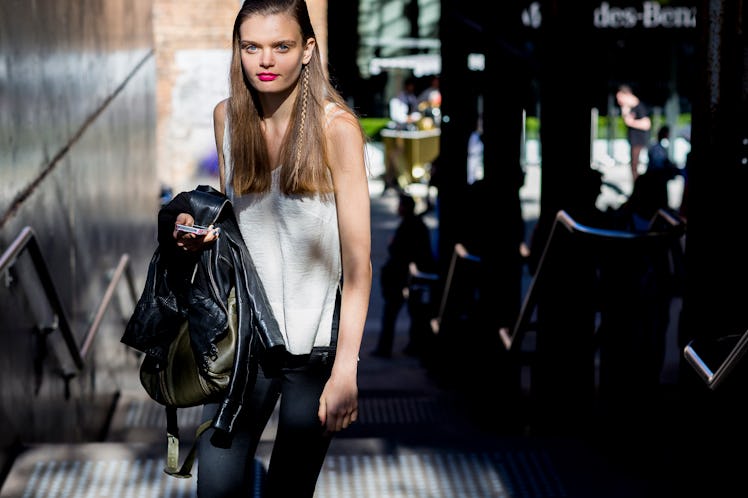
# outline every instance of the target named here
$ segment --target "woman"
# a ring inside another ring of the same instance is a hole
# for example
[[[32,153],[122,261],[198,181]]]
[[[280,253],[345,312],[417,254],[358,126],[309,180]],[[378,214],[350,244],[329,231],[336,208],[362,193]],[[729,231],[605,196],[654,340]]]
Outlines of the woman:
[[[232,201],[239,226],[282,331],[290,356],[280,375],[267,375],[260,368],[253,391],[245,394],[245,402],[230,441],[224,443],[204,436],[199,443],[198,497],[252,496],[254,456],[261,435],[280,397],[278,426],[264,484],[266,497],[312,497],[332,435],[357,420],[357,363],[368,307],[372,275],[370,252],[370,207],[364,148],[365,138],[357,118],[327,80],[305,0],[245,0],[234,23],[229,96],[214,108],[214,129],[219,160],[221,188]],[[335,360],[322,366],[308,361],[314,349],[335,345],[333,317],[339,290],[340,294]],[[174,232],[178,247],[195,251],[204,243],[211,243],[215,233],[200,237]],[[216,412],[216,405],[206,405],[202,415],[206,421]],[[193,224],[190,214],[180,213],[177,223]]]

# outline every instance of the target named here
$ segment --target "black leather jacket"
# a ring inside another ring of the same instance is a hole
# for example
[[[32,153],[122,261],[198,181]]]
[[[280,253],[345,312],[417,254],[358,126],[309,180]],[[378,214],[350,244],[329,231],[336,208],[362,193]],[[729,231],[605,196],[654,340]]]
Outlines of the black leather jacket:
[[[253,385],[257,367],[261,365],[266,373],[278,366],[286,354],[284,341],[261,282],[240,232],[231,203],[225,195],[209,186],[199,186],[196,190],[181,193],[159,211],[159,245],[151,267],[156,269],[151,289],[146,288],[146,303],[140,302],[122,338],[122,342],[158,359],[164,359],[169,343],[174,337],[180,323],[187,317],[192,346],[197,359],[207,359],[215,354],[215,341],[228,327],[227,304],[231,288],[236,287],[239,334],[230,383],[212,423],[213,428],[231,433],[235,419],[241,410],[245,390]],[[220,228],[220,236],[200,252],[179,251],[172,235],[177,214],[187,212],[193,216],[197,225],[214,225]]]

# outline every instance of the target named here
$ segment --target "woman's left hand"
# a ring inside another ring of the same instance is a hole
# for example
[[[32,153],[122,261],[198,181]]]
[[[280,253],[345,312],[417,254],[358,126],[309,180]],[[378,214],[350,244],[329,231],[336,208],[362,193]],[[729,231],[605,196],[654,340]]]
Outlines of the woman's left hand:
[[[320,397],[320,402],[318,414],[321,423],[326,429],[327,433],[337,432],[348,427],[357,420],[358,414],[358,392],[355,373],[353,376],[343,376],[350,379],[332,376],[327,382]]]

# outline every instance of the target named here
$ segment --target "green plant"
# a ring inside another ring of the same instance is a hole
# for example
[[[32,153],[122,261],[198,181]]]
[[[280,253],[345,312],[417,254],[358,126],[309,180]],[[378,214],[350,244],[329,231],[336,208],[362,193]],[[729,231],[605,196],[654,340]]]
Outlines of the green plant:
[[[530,140],[534,140],[539,139],[539,131],[540,125],[538,117],[529,116],[526,119],[525,127],[526,139]]]
[[[381,139],[379,132],[386,127],[390,120],[386,117],[369,117],[365,118],[360,118],[361,124],[367,136],[368,137],[373,140],[377,140]]]

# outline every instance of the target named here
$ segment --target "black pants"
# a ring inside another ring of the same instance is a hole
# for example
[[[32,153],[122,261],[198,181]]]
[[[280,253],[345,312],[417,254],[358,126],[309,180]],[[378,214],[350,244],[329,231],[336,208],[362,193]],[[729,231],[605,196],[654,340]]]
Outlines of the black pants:
[[[278,427],[263,488],[265,497],[278,498],[312,498],[331,438],[325,431],[318,418],[319,398],[331,371],[332,362],[306,361],[306,357],[294,357],[293,365],[283,369],[280,376],[268,378],[260,370],[254,390],[246,399],[229,445],[216,440],[212,428],[204,434],[198,444],[198,467],[197,496],[201,498],[222,498],[251,497],[255,488],[254,471],[255,454],[261,436],[279,398],[280,402]],[[217,410],[217,404],[208,404],[203,408],[203,421],[212,418]]]

